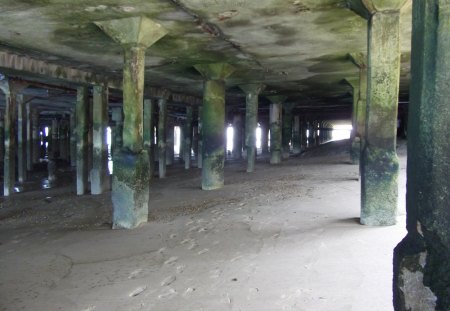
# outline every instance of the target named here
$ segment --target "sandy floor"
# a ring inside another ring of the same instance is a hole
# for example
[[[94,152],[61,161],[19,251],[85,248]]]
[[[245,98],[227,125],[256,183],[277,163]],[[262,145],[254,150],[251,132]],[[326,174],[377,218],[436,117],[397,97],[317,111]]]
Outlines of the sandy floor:
[[[180,166],[168,170],[168,179],[153,181],[151,189],[151,207],[150,222],[135,230],[110,230],[110,195],[76,197],[71,187],[24,192],[0,203],[0,310],[50,311],[55,310],[97,311],[104,310],[218,311],[223,310],[262,311],[269,310],[333,310],[383,311],[391,310],[392,249],[405,236],[404,221],[405,147],[399,149],[401,164],[399,225],[379,228],[358,225],[359,197],[358,167],[348,164],[347,146],[343,143],[332,143],[312,151],[305,156],[290,159],[278,167],[272,167],[263,160],[258,163],[256,174],[245,174],[244,163],[227,163],[226,186],[222,190],[210,192],[200,191],[200,171],[196,168],[186,173]]]

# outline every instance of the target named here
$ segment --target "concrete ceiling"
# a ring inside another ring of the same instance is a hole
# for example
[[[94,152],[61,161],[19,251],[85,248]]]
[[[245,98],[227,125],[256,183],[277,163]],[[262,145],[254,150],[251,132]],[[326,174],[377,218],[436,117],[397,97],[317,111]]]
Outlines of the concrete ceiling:
[[[289,96],[289,100],[310,106],[331,107],[339,105],[350,109],[349,86],[341,82],[345,78],[357,78],[357,71],[346,55],[353,52],[366,52],[367,21],[348,8],[347,1],[341,0],[96,0],[0,0],[0,50],[30,57],[60,66],[65,66],[95,73],[120,81],[123,60],[121,48],[103,33],[93,22],[130,16],[144,15],[163,25],[170,33],[147,50],[146,67],[146,84],[150,86],[163,87],[175,92],[202,97],[202,78],[193,68],[193,64],[213,62],[228,62],[236,66],[238,70],[227,82],[230,103],[243,101],[243,94],[236,85],[251,83],[264,83],[268,86],[265,95],[278,93]],[[407,98],[408,91],[411,24],[411,8],[409,4],[402,11],[401,33],[402,37],[401,96]],[[14,74],[26,79],[33,79],[46,83],[55,83],[52,79],[19,71]],[[3,73],[8,74],[8,68],[0,68]]]

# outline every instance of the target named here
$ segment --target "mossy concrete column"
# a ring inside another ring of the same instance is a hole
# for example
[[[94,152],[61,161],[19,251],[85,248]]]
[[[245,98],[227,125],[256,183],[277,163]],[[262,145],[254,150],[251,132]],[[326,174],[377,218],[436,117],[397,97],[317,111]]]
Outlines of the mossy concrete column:
[[[225,147],[224,136],[225,130],[224,126],[225,120],[225,79],[231,75],[235,70],[233,66],[225,63],[216,63],[212,64],[204,64],[196,65],[195,69],[200,72],[205,79],[202,113],[202,156],[203,160],[202,167],[202,190],[212,190],[224,187],[224,165]]]
[[[115,155],[112,193],[113,211],[113,228],[133,228],[148,220],[149,180],[149,159],[148,152],[143,145],[143,98],[145,63],[145,50],[168,32],[160,25],[145,17],[130,17],[126,18],[99,22],[95,23],[108,35],[122,46],[124,51],[123,88],[123,110],[124,114],[123,137],[123,146],[121,152]]]
[[[106,132],[108,124],[108,87],[97,85],[93,87],[93,166],[91,172],[91,194],[101,194],[110,189],[110,180],[108,168],[107,132]]]
[[[185,169],[190,169],[191,165],[191,160],[192,138],[192,134],[193,126],[192,128],[193,114],[193,110],[192,106],[187,106],[186,109],[186,119],[184,131],[185,143],[184,151],[184,155]]]
[[[450,306],[450,181],[449,177],[450,167],[450,119],[450,90],[449,86],[450,76],[450,9],[448,1],[436,0],[413,1],[412,50],[411,59],[411,89],[408,120],[408,147],[407,190],[406,204],[407,210],[407,235],[394,251],[394,307],[395,311],[414,310],[449,310]]]
[[[87,87],[82,86],[77,88],[76,117],[76,191],[77,195],[84,195],[88,188],[88,149],[89,115],[89,110],[88,106],[89,104],[88,91]]]
[[[272,102],[270,105],[270,155],[270,164],[280,164],[282,160],[282,130],[281,126],[282,118],[282,103],[288,98],[285,96],[271,96],[267,98]]]
[[[24,101],[24,96],[20,94],[16,96],[17,104],[17,159],[18,177],[18,181],[21,183],[25,182],[27,178],[26,149],[26,122],[27,124],[26,115],[26,105]]]
[[[293,118],[293,124],[292,137],[293,153],[296,154],[296,155],[301,153],[301,145],[300,126],[300,116],[298,115],[294,115]]]
[[[149,179],[153,178],[154,172],[154,150],[155,146],[154,141],[154,137],[155,133],[154,128],[154,120],[155,104],[152,99],[145,99],[143,109],[143,141],[144,147],[147,151],[149,156]]]
[[[197,129],[198,133],[198,140],[197,159],[197,166],[198,168],[202,168],[203,164],[203,154],[202,156],[203,144],[202,125],[202,111],[203,111],[202,107],[199,106],[198,109],[198,125]]]
[[[400,9],[407,0],[364,0],[363,2],[368,12],[368,38],[367,107],[365,140],[362,152],[361,163],[361,224],[368,225],[392,225],[396,223],[396,217],[398,194],[398,171],[399,167],[396,148],[397,115],[400,66]]]
[[[282,130],[282,155],[283,159],[288,159],[290,154],[290,144],[292,140],[292,136],[293,110],[297,104],[293,103],[284,103],[283,106]]]
[[[256,130],[258,126],[258,117],[259,95],[265,88],[265,85],[261,84],[250,84],[248,85],[241,85],[240,88],[245,92],[246,96],[246,111],[245,134],[245,144],[247,152],[247,172],[254,172],[256,157]]]
[[[243,123],[242,114],[240,113],[236,113],[233,117],[233,131],[234,129],[233,136],[233,147],[232,154],[234,159],[240,160],[242,159],[243,139]]]
[[[159,178],[166,178],[166,170],[167,162],[166,155],[167,143],[166,139],[167,115],[167,100],[164,98],[159,98],[158,101],[159,114],[158,115],[158,135],[157,139],[158,145],[158,156],[159,174]]]

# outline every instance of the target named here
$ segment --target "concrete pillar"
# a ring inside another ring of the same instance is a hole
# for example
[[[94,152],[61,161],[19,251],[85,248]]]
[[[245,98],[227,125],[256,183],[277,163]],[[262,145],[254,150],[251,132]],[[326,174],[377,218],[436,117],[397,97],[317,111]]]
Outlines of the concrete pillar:
[[[159,155],[158,159],[159,169],[159,178],[166,178],[166,167],[167,163],[166,154],[167,144],[166,140],[167,114],[167,100],[161,97],[158,101],[159,112],[158,123],[158,147]]]
[[[202,116],[202,135],[203,139],[202,152],[203,163],[202,172],[202,190],[212,190],[220,188],[224,186],[224,163],[225,153],[224,149],[225,145],[224,139],[225,107],[225,79],[231,75],[235,69],[231,65],[223,63],[217,63],[215,64],[203,64],[195,66],[196,70],[200,72],[205,79],[204,90]]]
[[[26,105],[24,101],[23,95],[17,95],[16,99],[17,101],[17,125],[18,129],[17,132],[17,158],[18,164],[17,162],[18,172],[18,181],[21,183],[25,182],[27,178],[27,168],[26,145],[26,127],[27,123],[26,116]]]
[[[33,167],[33,151],[32,153],[33,148],[32,127],[32,111],[31,102],[27,102],[26,107],[26,167],[27,171],[31,171]]]
[[[236,113],[233,117],[233,127],[234,131],[233,142],[233,148],[232,152],[233,158],[238,160],[242,159],[243,139],[243,135],[242,131],[243,127],[243,123],[242,114],[238,113]]]
[[[407,235],[394,251],[394,307],[395,311],[414,310],[450,310],[450,211],[449,207],[450,195],[450,163],[449,159],[450,141],[448,136],[450,132],[450,107],[449,103],[450,91],[448,84],[450,80],[450,38],[448,34],[450,20],[449,1],[435,0],[413,2],[412,50],[411,59],[411,88],[408,122],[408,143],[407,192],[406,204],[407,210]]]
[[[254,172],[256,158],[257,154],[256,149],[256,131],[258,124],[258,116],[259,94],[265,89],[265,85],[261,84],[250,84],[248,85],[241,85],[240,88],[245,92],[246,96],[246,111],[245,134],[245,144],[247,152],[247,172]]]
[[[48,153],[48,159],[55,159],[59,158],[59,121],[56,116],[52,119],[52,121],[50,129]]]
[[[314,121],[314,142],[315,146],[319,146],[320,144],[320,135],[321,137],[320,128],[320,121]]]
[[[192,144],[192,148],[194,155],[195,160],[198,160],[198,125],[194,125],[196,126],[193,126]]]
[[[149,156],[149,179],[153,178],[154,172],[154,114],[155,106],[153,101],[150,99],[144,99],[143,116],[143,141],[144,147],[147,151]]]
[[[184,135],[185,139],[184,158],[185,165],[185,169],[190,169],[191,165],[191,159],[190,161],[191,156],[192,142],[192,126],[193,110],[192,106],[187,106],[186,109],[186,118]]]
[[[293,146],[293,153],[296,154],[296,155],[301,153],[301,145],[300,126],[300,119],[299,115],[294,115],[293,120],[292,142]]]
[[[107,132],[108,120],[108,89],[106,86],[96,85],[93,88],[93,162],[93,166],[91,170],[91,194],[98,195],[96,194],[101,194],[110,189],[110,180],[108,168]]]
[[[3,111],[1,109],[0,112],[0,162],[2,163],[4,162],[5,148],[5,143],[4,145],[5,137],[5,132],[4,121],[5,115]]]
[[[282,129],[282,155],[283,159],[288,159],[290,154],[290,145],[292,138],[292,126],[293,120],[293,108],[294,110],[296,104],[292,103],[284,103],[283,106]]]
[[[280,164],[282,160],[282,131],[281,127],[282,117],[282,103],[288,98],[284,96],[271,96],[267,98],[272,102],[270,106],[270,151],[271,155],[270,162],[272,164]]]
[[[198,144],[197,155],[198,153],[197,162],[197,166],[198,168],[202,168],[203,164],[203,157],[202,153],[203,147],[203,136],[202,117],[202,107],[198,107],[198,128],[197,126],[198,132]]]
[[[396,152],[397,112],[400,68],[400,9],[407,0],[393,0],[380,2],[373,0],[368,0],[363,2],[369,13],[368,55],[367,88],[367,108],[365,140],[362,152],[361,163],[361,224],[368,225],[393,225],[396,221],[396,216],[398,193],[398,185],[397,181],[399,164]]]
[[[77,160],[77,134],[76,127],[77,129],[76,120],[76,115],[74,110],[70,114],[70,163],[71,167],[76,167]]]
[[[99,22],[95,23],[107,34],[124,48],[123,93],[123,111],[125,116],[123,130],[123,148],[115,157],[112,193],[113,211],[113,228],[133,228],[148,220],[149,180],[149,156],[143,145],[143,97],[145,62],[145,50],[168,32],[160,25],[145,17],[130,17],[126,18]]]
[[[76,115],[76,180],[77,178],[76,187],[77,195],[84,195],[88,188],[88,137],[89,125],[88,114],[89,110],[88,106],[89,104],[88,91],[87,87],[78,87],[77,90]]]
[[[166,166],[170,166],[174,164],[175,160],[174,143],[175,145],[175,126],[173,118],[169,118],[171,119],[167,122],[166,135]],[[180,145],[184,145],[184,137],[185,136],[181,135],[181,141]],[[180,130],[184,127],[180,126]]]
[[[308,141],[307,132],[308,128],[308,124],[306,120],[306,119],[303,118],[301,121],[300,127],[301,145],[301,151],[305,150],[307,149]]]
[[[67,160],[68,156],[67,146],[68,130],[67,123],[65,117],[62,118],[59,124],[59,159],[63,160]]]
[[[345,80],[351,88],[352,92],[352,118],[351,116],[352,124],[352,129],[350,137],[351,145],[350,152],[350,156],[352,164],[359,164],[360,156],[360,139],[357,135],[357,130],[358,120],[357,115],[358,117],[358,103],[360,95],[359,86],[359,79],[346,78]]]

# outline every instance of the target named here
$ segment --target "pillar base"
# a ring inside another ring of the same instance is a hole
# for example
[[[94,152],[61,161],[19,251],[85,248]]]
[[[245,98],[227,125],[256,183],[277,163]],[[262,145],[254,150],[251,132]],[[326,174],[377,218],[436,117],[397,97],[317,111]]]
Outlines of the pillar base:
[[[203,158],[202,181],[202,190],[214,190],[222,188],[224,185],[224,152],[220,151]]]
[[[282,161],[282,156],[281,151],[271,151],[270,165],[271,164],[280,164]]]
[[[143,149],[140,153],[136,154],[124,151],[116,152],[114,163],[114,172],[112,182],[113,223],[113,229],[121,229],[119,228],[129,229],[134,228],[148,221],[149,184],[150,178],[148,174],[150,167],[148,152]]]
[[[361,151],[361,142],[359,137],[355,137],[353,141],[352,142],[350,153],[351,159],[352,164],[357,165],[359,165],[360,161]]]
[[[396,218],[398,195],[398,176],[399,164],[396,152],[374,147],[366,147],[363,155],[361,169],[361,217],[360,221],[362,225],[381,226],[396,225]]]

